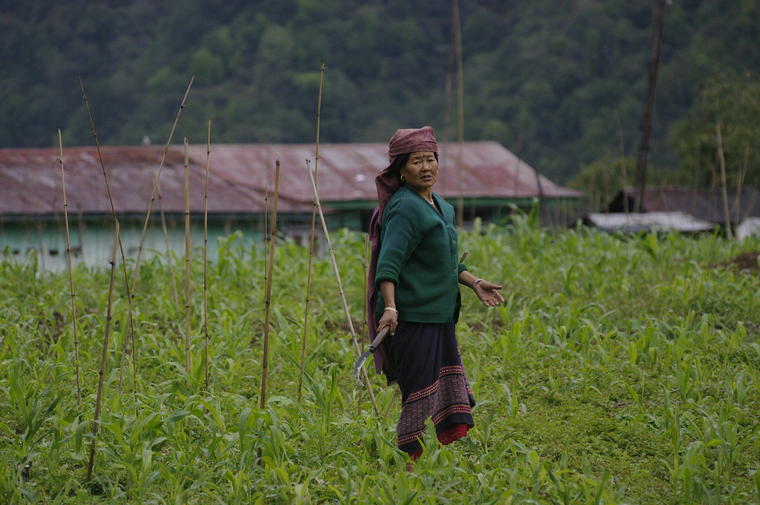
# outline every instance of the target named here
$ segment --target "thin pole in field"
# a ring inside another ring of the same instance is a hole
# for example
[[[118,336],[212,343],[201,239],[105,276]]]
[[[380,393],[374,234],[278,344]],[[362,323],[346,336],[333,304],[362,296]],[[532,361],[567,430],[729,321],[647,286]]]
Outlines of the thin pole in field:
[[[622,191],[624,212],[627,218],[629,212],[629,205],[626,190],[628,183],[627,164],[625,158],[625,148],[623,132],[619,109],[616,107],[615,112],[616,125],[617,129],[621,160],[623,180]]]
[[[364,234],[364,246],[362,258],[363,284],[363,308],[362,327],[361,331],[362,335],[367,335],[368,327],[369,299],[367,295],[368,289],[368,269],[370,246],[369,233]],[[361,415],[361,397],[362,391],[360,390],[358,394],[357,409],[357,416]]]
[[[329,251],[332,265],[335,275],[341,300],[355,349],[357,356],[361,354],[349,308],[346,299],[334,251],[324,217],[319,198],[314,175],[309,165],[308,159],[306,162],[307,169],[311,182],[318,213]],[[376,415],[380,415],[370,381],[366,373],[366,369],[362,367],[361,372],[369,393],[370,398]]]
[[[261,387],[259,401],[259,408],[263,409],[266,403],[267,381],[269,358],[269,344],[270,324],[271,302],[273,267],[275,257],[277,224],[277,214],[280,168],[280,160],[276,161],[274,188],[271,234],[271,242],[269,247],[267,263],[267,278],[265,298],[265,316],[263,342],[262,369]]]
[[[731,223],[727,191],[726,169],[720,121],[716,122],[716,130],[717,152],[720,169],[720,173],[721,191],[726,231],[728,239],[732,239],[733,236],[731,227]]]
[[[265,186],[264,213],[263,226],[263,231],[262,235],[264,246],[264,260],[265,262],[263,270],[264,274],[263,278],[264,294],[264,298],[266,298],[266,287],[268,284],[268,274],[267,263],[269,255],[269,200],[269,192],[268,181],[267,179]],[[256,334],[251,336],[250,343],[254,344],[256,340]]]
[[[171,247],[169,239],[162,199],[161,189],[159,183],[157,194],[159,205],[162,230],[165,244],[167,265],[170,278],[170,282],[172,290],[173,299],[176,307],[178,305],[179,301],[173,264],[173,256],[171,252]]]
[[[184,137],[184,209],[185,243],[184,274],[184,300],[185,322],[184,348],[185,354],[185,368],[187,373],[190,374],[190,311],[191,306],[190,293],[190,266],[191,254],[190,231],[190,211],[189,188],[189,171],[188,138]]]
[[[110,273],[107,303],[107,311],[105,323],[103,343],[98,375],[98,385],[97,390],[92,435],[92,441],[90,446],[88,463],[86,481],[90,480],[92,475],[101,408],[102,396],[106,363],[110,333],[110,327],[112,316],[113,293],[116,265],[116,251],[118,243],[119,233],[119,224],[117,220],[115,223],[114,236],[110,261]]]
[[[742,220],[741,203],[741,198],[743,182],[746,174],[749,160],[749,144],[745,142],[744,151],[743,164],[738,173],[736,183],[736,193],[733,204],[734,213],[737,223]]]
[[[464,101],[463,78],[462,38],[461,31],[461,20],[458,0],[452,0],[452,17],[456,65],[457,103],[457,137],[459,149],[458,191],[457,206],[457,225],[462,228],[464,218],[463,211],[464,204],[463,193],[463,184],[465,165],[463,158],[464,154],[463,150],[464,136]]]
[[[362,258],[363,282],[364,280],[363,291],[363,306],[362,329],[362,334],[366,334],[367,330],[367,322],[369,310],[369,300],[367,295],[369,286],[368,273],[368,268],[370,248],[370,241],[369,232],[364,235],[364,248]]]
[[[159,186],[160,178],[171,142],[183,110],[185,108],[187,99],[195,77],[194,74],[190,80],[183,97],[178,110],[164,149],[158,170],[155,179],[151,195],[146,212],[137,252],[133,274],[135,278],[135,292],[138,278],[137,275],[139,271],[144,243],[152,210],[153,202],[155,201]]]
[[[662,36],[664,24],[665,5],[670,3],[670,0],[658,0],[656,8],[652,38],[651,42],[652,48],[651,58],[648,71],[648,83],[641,126],[641,133],[637,161],[637,196],[635,202],[634,212],[639,213],[645,209],[645,193],[648,159],[650,148],[649,144],[652,126],[652,114],[654,106],[656,85],[660,58]]]
[[[81,387],[80,370],[79,339],[76,304],[75,302],[76,296],[74,287],[71,256],[71,250],[69,224],[68,217],[68,206],[66,192],[64,162],[61,130],[58,128],[59,156],[58,160],[61,171],[61,177],[63,200],[65,230],[66,248],[66,257],[71,303],[71,312],[73,328],[75,375],[77,406],[81,412]]]
[[[307,279],[304,309],[304,316],[301,353],[300,370],[297,396],[299,404],[302,396],[302,389],[305,366],[305,356],[308,331],[308,319],[311,287],[312,281],[312,266],[315,242],[317,207],[315,201],[313,206],[308,255],[307,266]],[[315,164],[315,181],[318,169],[319,157],[320,133],[321,107],[324,75],[326,66],[323,60],[320,67],[320,81],[317,106],[316,121]]]
[[[211,120],[208,120],[207,151],[207,155],[205,168],[204,191],[204,235],[203,258],[203,322],[204,344],[204,363],[205,385],[206,391],[209,387],[209,346],[208,323],[208,187],[209,179],[210,157],[211,125]]]
[[[132,301],[132,296],[123,247],[120,235],[120,224],[115,209],[112,196],[108,174],[106,170],[102,155],[100,140],[96,128],[93,115],[89,103],[83,81],[80,76],[79,82],[82,95],[89,121],[92,135],[94,139],[100,165],[104,179],[108,198],[116,232],[116,239],[118,246],[121,260],[128,306],[127,323],[125,330],[123,347],[120,361],[122,361],[127,349],[127,341],[130,340],[132,348],[132,369],[133,389],[136,390],[136,353],[133,318]],[[122,364],[119,368],[123,371]],[[120,373],[120,384],[121,382],[121,372]]]

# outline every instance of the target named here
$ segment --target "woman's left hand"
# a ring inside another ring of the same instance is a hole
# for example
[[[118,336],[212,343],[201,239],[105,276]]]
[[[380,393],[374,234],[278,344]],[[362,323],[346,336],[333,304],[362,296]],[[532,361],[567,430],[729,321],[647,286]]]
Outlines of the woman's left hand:
[[[503,286],[484,280],[482,280],[472,287],[478,297],[483,304],[488,307],[492,307],[503,303],[505,300],[501,293],[499,293]]]

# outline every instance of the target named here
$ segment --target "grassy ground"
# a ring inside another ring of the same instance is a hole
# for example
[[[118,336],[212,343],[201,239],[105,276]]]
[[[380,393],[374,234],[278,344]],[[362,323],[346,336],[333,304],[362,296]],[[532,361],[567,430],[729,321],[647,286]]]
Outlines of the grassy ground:
[[[376,401],[386,416],[375,417],[367,394],[356,388],[349,372],[356,355],[347,332],[333,275],[327,258],[316,262],[303,401],[297,401],[306,255],[300,247],[280,243],[275,271],[271,387],[267,409],[257,409],[263,318],[263,254],[237,249],[232,236],[211,268],[211,390],[203,392],[200,284],[201,265],[194,264],[193,371],[185,374],[181,332],[183,308],[174,300],[166,266],[152,261],[142,269],[137,302],[137,388],[127,365],[121,386],[119,366],[127,304],[121,288],[117,298],[94,480],[84,483],[105,314],[107,271],[78,269],[76,275],[82,339],[83,403],[77,408],[73,375],[73,345],[66,276],[36,272],[36,267],[0,263],[0,503],[514,503],[747,504],[760,502],[760,432],[760,273],[723,265],[740,253],[760,249],[760,242],[733,243],[713,236],[686,238],[674,235],[622,238],[581,230],[550,234],[519,220],[509,227],[470,231],[461,237],[461,250],[469,250],[468,265],[480,276],[505,283],[506,305],[487,311],[466,292],[458,331],[463,355],[478,403],[474,413],[477,426],[465,440],[442,448],[428,432],[426,453],[411,474],[404,470],[405,457],[395,449],[394,436],[399,397],[374,376]],[[355,320],[361,319],[363,238],[354,233],[336,235],[336,251]]]

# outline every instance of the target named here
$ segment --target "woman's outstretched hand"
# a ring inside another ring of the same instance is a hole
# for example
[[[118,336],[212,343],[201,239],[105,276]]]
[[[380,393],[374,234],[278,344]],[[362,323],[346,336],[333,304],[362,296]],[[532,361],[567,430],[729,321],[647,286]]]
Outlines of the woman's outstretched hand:
[[[501,293],[499,293],[503,286],[484,280],[479,281],[472,288],[482,303],[489,308],[503,303],[505,300]]]

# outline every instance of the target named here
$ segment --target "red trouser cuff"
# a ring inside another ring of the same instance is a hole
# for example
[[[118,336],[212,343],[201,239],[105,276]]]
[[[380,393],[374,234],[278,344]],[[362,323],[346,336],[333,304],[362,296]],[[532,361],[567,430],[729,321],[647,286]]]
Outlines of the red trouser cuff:
[[[446,445],[457,440],[466,436],[469,429],[469,425],[461,423],[454,426],[439,434],[438,439],[442,445]]]

